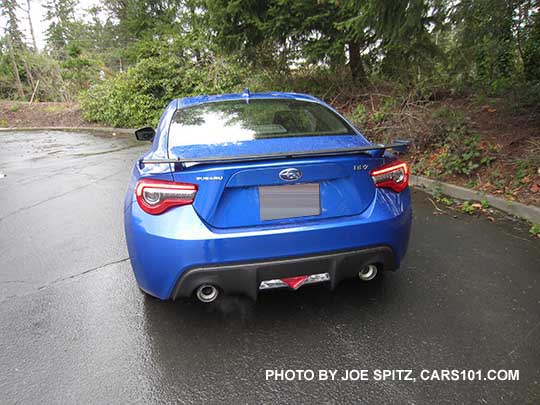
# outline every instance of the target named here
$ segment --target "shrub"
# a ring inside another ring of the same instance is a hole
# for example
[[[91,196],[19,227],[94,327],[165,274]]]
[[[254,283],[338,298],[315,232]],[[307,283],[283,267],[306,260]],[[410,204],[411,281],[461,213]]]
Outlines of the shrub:
[[[470,175],[476,171],[480,166],[488,164],[494,159],[480,147],[480,140],[481,138],[479,134],[471,133],[464,116],[462,113],[444,107],[432,113],[435,123],[434,138],[437,142],[440,152],[435,161],[437,168],[437,174],[457,174]]]
[[[241,68],[228,61],[219,59],[203,62],[199,62],[166,54],[143,59],[123,73],[93,86],[87,91],[80,95],[80,101],[85,119],[96,122],[101,122],[117,127],[134,127],[146,125],[156,125],[163,109],[172,99],[190,95],[211,94],[235,91],[240,91],[242,87],[241,79],[243,72]]]
[[[464,201],[461,207],[461,211],[464,213],[471,215],[475,213],[476,212],[476,208],[472,202],[468,201]]]
[[[364,105],[360,103],[354,108],[351,118],[355,124],[360,125],[365,124],[368,120],[368,113]]]

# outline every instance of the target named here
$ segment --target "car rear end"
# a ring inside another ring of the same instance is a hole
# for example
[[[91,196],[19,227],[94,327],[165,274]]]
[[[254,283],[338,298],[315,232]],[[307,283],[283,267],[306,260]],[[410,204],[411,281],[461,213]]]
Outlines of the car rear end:
[[[393,155],[367,150],[371,146],[344,118],[312,98],[307,99],[261,96],[178,105],[170,115],[170,122],[154,142],[153,150],[135,167],[126,199],[125,221],[127,241],[133,268],[140,287],[151,295],[164,299],[197,295],[202,301],[215,299],[217,293],[247,295],[255,299],[260,291],[276,288],[297,288],[305,284],[326,283],[331,289],[345,278],[360,276],[368,279],[378,272],[397,269],[407,249],[411,223],[410,193],[407,186],[409,173],[408,165],[395,159]],[[167,159],[155,159],[159,145],[166,145]]]

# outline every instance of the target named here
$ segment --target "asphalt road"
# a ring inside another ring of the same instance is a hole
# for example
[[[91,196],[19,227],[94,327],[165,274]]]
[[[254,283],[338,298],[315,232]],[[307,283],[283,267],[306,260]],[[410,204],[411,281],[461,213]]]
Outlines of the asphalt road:
[[[496,222],[452,213],[437,214],[426,193],[414,192],[414,225],[409,252],[401,270],[374,284],[347,282],[332,293],[320,286],[304,288],[295,293],[285,291],[262,294],[257,304],[241,298],[229,298],[218,306],[204,306],[198,303],[164,302],[145,298],[136,287],[126,252],[122,222],[122,200],[133,161],[144,149],[125,138],[53,132],[45,133],[0,133],[0,403],[61,402],[65,403],[158,402],[278,402],[540,403],[540,241],[531,239],[522,223],[497,218]],[[368,370],[371,381],[266,381],[265,370],[337,369],[339,376],[351,369]],[[482,379],[490,369],[519,370],[519,381],[422,381],[421,370],[482,370]],[[377,369],[411,370],[417,382],[392,380],[373,381]]]

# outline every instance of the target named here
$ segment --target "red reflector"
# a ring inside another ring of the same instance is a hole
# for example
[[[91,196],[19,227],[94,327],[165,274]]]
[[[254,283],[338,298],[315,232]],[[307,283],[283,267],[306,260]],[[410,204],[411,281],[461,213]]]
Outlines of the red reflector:
[[[299,276],[287,278],[282,278],[281,281],[282,281],[295,290],[302,286],[308,278],[307,274],[303,276]]]
[[[162,213],[172,207],[192,204],[197,192],[197,185],[188,183],[183,183],[152,179],[141,179],[137,184],[135,191],[137,201],[140,207],[146,212],[153,215],[157,215]]]
[[[407,188],[409,179],[410,168],[408,163],[399,161],[395,161],[371,171],[370,174],[377,188],[388,188],[399,193]]]

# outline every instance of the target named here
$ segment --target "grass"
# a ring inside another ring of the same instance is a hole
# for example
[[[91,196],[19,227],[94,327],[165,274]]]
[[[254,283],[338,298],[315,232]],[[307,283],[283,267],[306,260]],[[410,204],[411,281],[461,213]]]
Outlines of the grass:
[[[471,215],[475,213],[476,212],[476,208],[471,201],[464,201],[461,207],[461,211],[464,213]]]
[[[48,106],[44,107],[43,111],[49,113],[54,113],[59,112],[65,110],[65,106],[63,105],[56,104],[52,104],[50,105],[46,105]]]

